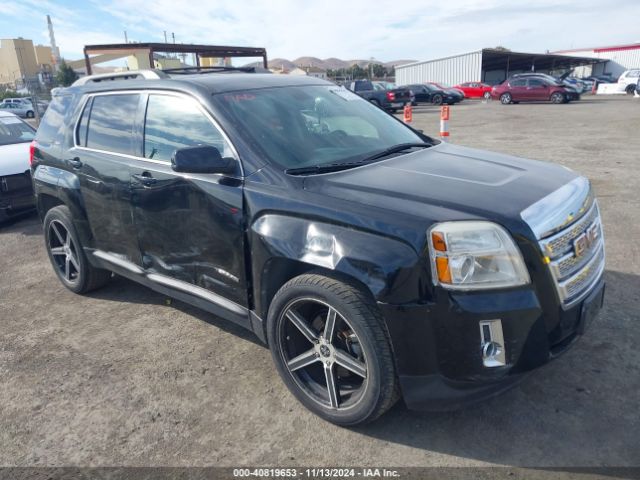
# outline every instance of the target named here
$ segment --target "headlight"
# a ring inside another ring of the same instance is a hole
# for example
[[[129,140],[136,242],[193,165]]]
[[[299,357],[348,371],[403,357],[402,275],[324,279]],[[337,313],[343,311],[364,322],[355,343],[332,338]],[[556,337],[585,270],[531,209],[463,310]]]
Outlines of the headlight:
[[[428,234],[434,283],[452,289],[465,290],[509,287],[527,284],[530,279],[521,254],[511,237],[503,228],[494,223],[482,221],[458,221],[437,224],[430,229]]]

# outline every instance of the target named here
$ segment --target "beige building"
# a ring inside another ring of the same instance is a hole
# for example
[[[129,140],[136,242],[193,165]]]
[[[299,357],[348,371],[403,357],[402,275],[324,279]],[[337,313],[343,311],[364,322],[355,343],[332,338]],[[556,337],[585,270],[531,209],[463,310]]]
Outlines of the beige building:
[[[17,38],[19,39],[0,39],[0,84],[10,84],[15,85],[16,81],[20,82],[24,77],[34,77],[39,73],[40,69],[36,56],[36,52],[32,41],[27,39]]]
[[[36,62],[40,68],[44,67],[45,68],[52,69],[54,65],[54,61],[51,47],[43,45],[35,45],[34,48]]]
[[[317,78],[325,79],[327,78],[326,71],[318,67],[308,66],[310,67],[296,67],[288,73],[291,75],[306,75]]]

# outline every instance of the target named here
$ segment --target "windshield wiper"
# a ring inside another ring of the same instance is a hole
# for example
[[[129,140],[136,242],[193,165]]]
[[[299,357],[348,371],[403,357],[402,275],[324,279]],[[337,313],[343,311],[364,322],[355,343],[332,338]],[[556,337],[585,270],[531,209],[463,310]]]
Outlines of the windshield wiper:
[[[334,172],[351,168],[362,165],[362,162],[346,162],[344,163],[335,163],[314,165],[305,167],[290,168],[285,170],[285,173],[293,175],[316,174]]]
[[[357,161],[351,162],[321,164],[303,167],[285,169],[285,173],[293,175],[318,174],[334,172],[356,167],[375,162],[375,161],[390,155],[397,153],[413,148],[427,148],[434,145],[424,142],[410,143],[399,144],[381,151]]]
[[[396,145],[381,151],[372,155],[361,160],[360,163],[369,163],[387,156],[407,150],[413,148],[427,148],[433,146],[432,144],[424,142],[420,142],[418,143],[405,143]]]

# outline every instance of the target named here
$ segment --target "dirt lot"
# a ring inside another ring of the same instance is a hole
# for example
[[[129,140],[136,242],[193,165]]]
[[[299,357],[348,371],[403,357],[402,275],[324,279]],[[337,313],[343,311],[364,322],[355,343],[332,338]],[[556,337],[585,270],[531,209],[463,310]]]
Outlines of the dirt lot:
[[[640,465],[640,241],[640,101],[629,98],[587,98],[569,105],[502,105],[495,103],[468,102],[451,108],[451,142],[561,163],[586,174],[594,183],[603,214],[607,242],[607,293],[605,310],[581,342],[563,358],[541,369],[515,389],[485,403],[454,413],[428,414],[409,412],[401,403],[375,424],[355,429],[340,429],[316,418],[295,401],[278,378],[267,349],[233,325],[118,277],[106,288],[85,297],[73,295],[58,283],[46,257],[39,221],[33,216],[0,227],[0,465],[149,465],[446,466],[493,465],[562,467],[573,466]],[[428,132],[438,131],[439,114],[436,108],[420,107],[414,112],[414,124]]]

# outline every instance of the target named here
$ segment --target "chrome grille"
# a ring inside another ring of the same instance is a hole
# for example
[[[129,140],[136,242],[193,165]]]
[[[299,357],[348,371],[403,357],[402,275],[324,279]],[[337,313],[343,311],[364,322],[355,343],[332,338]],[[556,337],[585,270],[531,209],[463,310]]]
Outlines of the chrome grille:
[[[594,201],[589,210],[582,218],[567,229],[560,232],[545,239],[540,242],[546,256],[552,258],[556,258],[570,250],[572,246],[572,241],[582,233],[597,219],[599,219],[599,212],[597,206],[597,202]]]
[[[604,270],[605,256],[603,232],[597,203],[595,199],[586,213],[569,227],[546,238],[540,240],[540,245],[549,265],[560,298],[564,306],[568,307],[578,302],[598,279]]]

